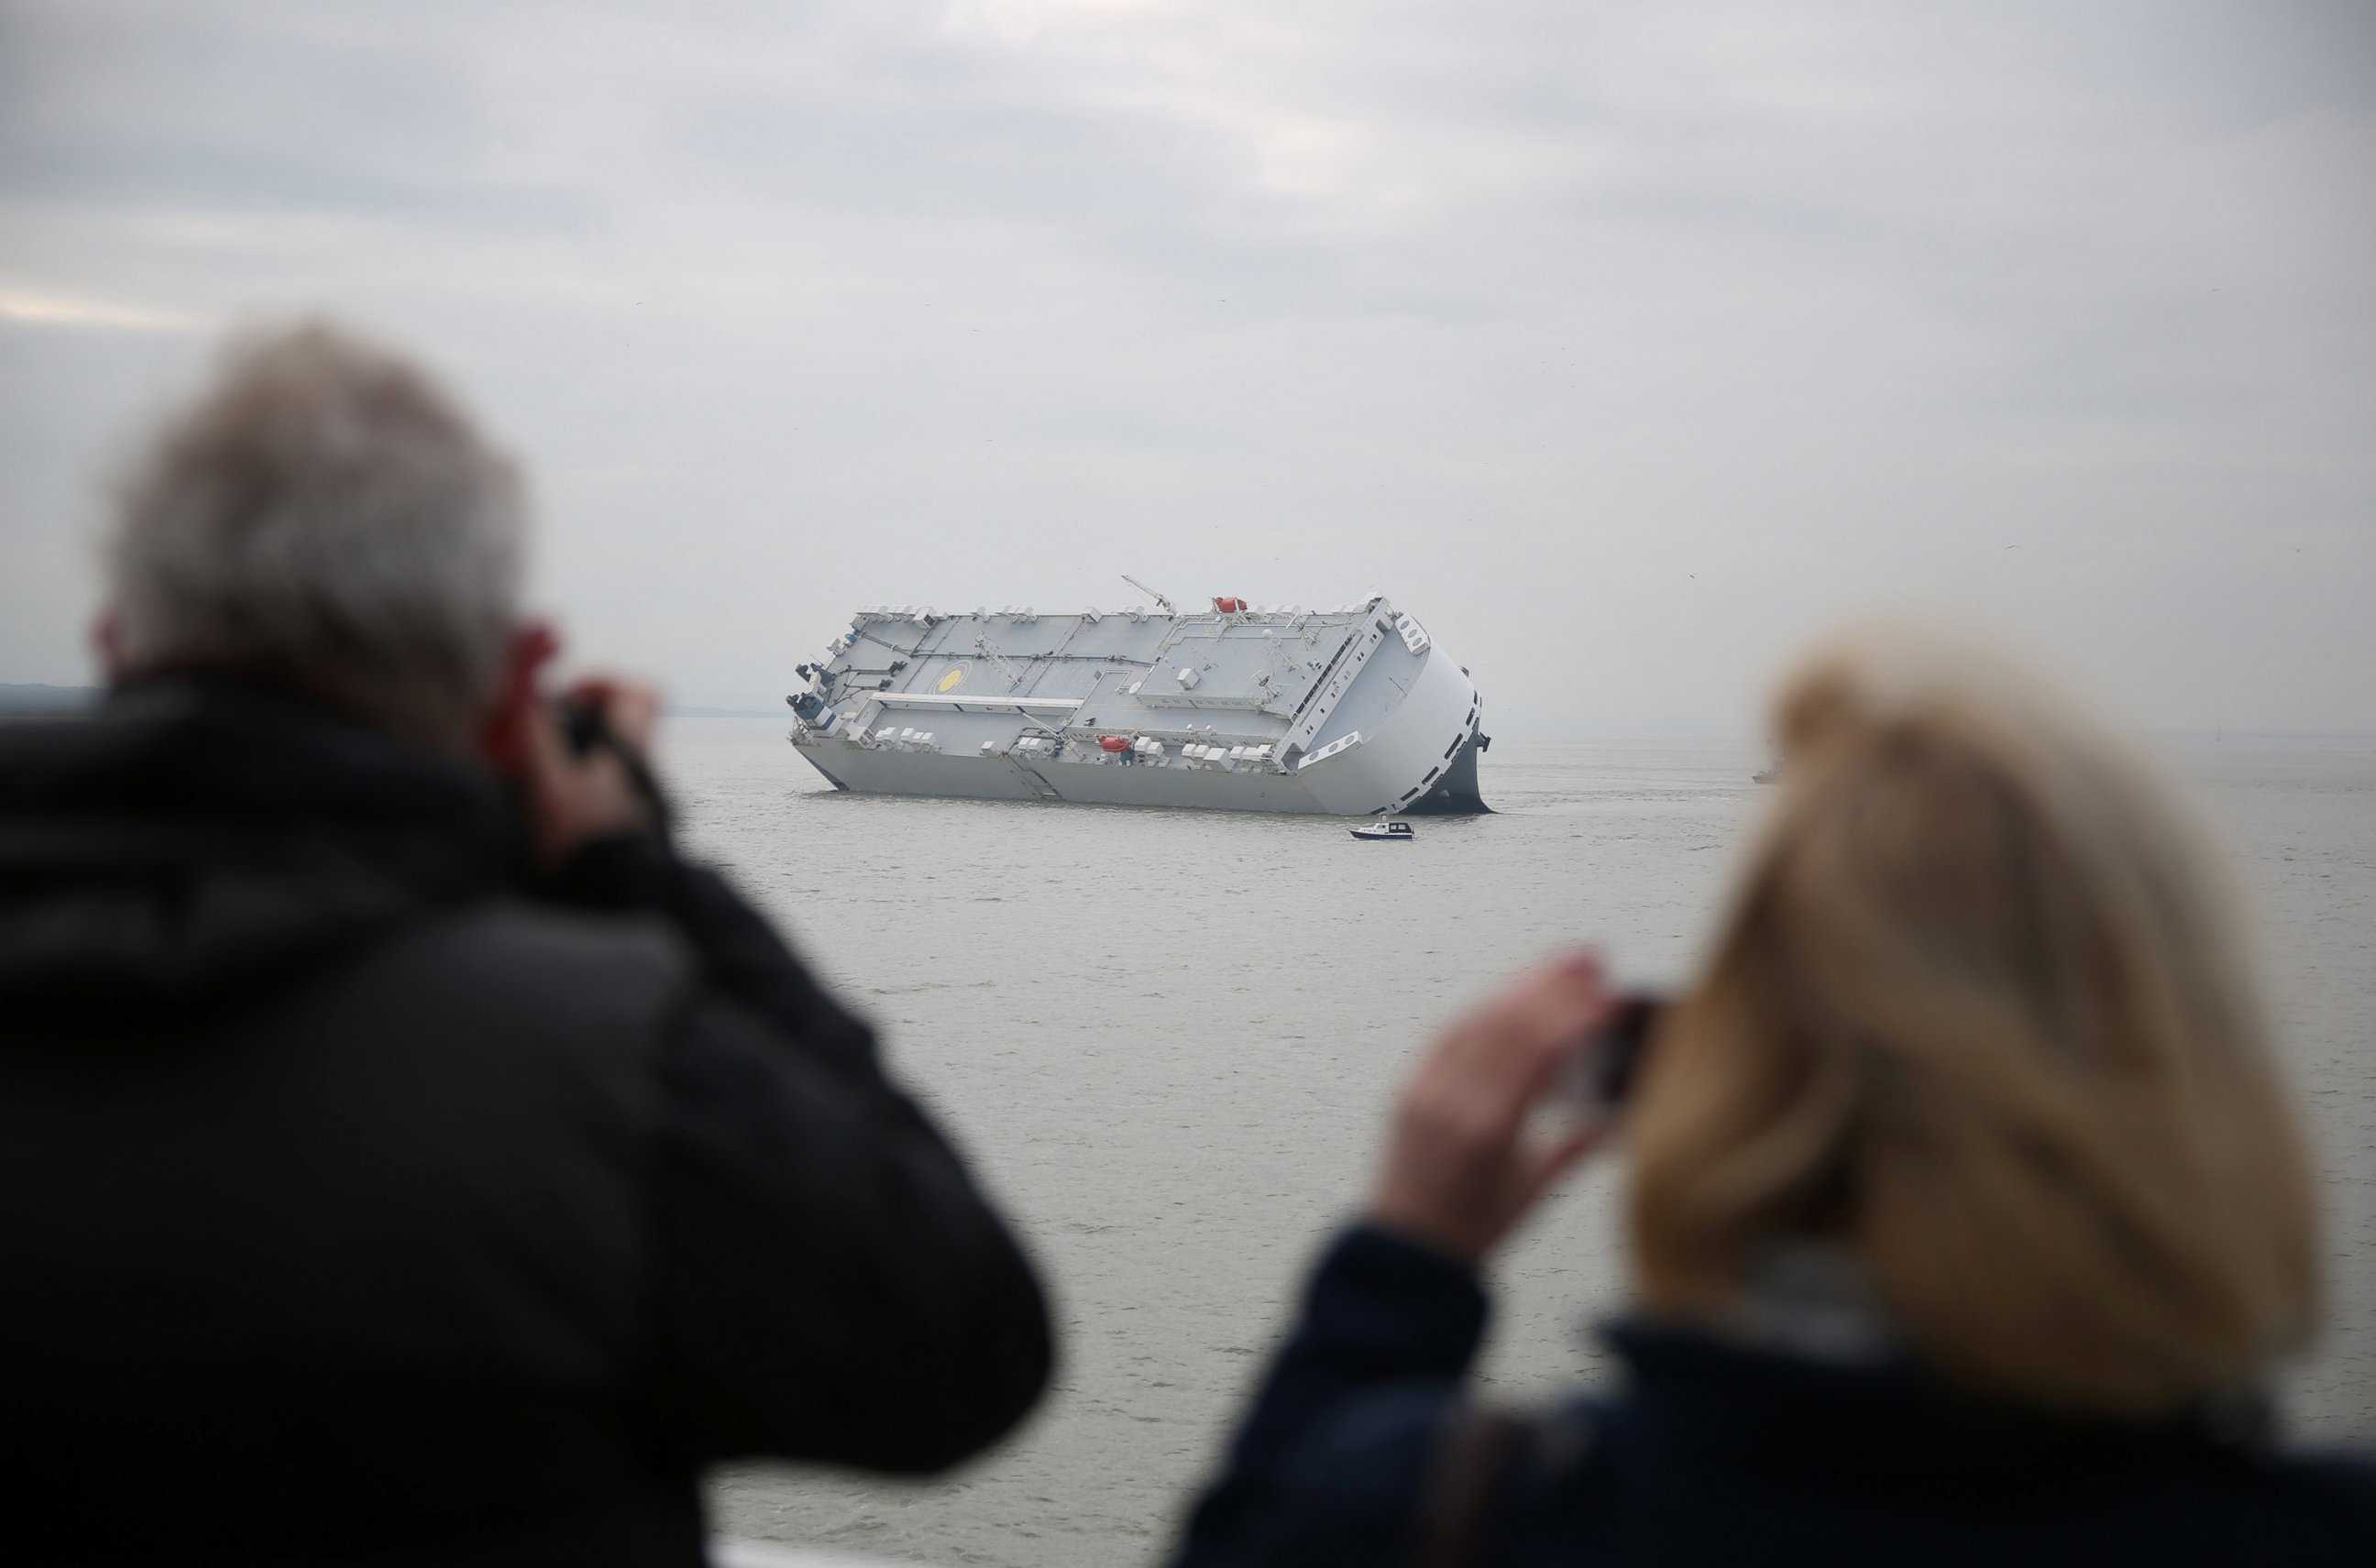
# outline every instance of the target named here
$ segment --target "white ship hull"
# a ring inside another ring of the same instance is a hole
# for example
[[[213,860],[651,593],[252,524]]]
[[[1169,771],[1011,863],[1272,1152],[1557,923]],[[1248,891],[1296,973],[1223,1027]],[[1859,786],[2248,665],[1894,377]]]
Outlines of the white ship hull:
[[[860,792],[1338,815],[1439,814],[1486,811],[1476,784],[1482,702],[1466,672],[1411,620],[1378,599],[1334,612],[1224,610],[1195,615],[1140,612],[1044,617],[1022,611],[946,617],[923,611],[863,612],[798,695],[792,744],[836,788]]]

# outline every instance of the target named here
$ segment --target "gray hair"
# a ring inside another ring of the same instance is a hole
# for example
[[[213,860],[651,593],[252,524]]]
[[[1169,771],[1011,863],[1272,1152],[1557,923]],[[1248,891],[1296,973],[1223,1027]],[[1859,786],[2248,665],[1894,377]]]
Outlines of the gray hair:
[[[123,483],[107,552],[117,659],[126,671],[188,666],[255,671],[338,697],[405,731],[444,740],[461,734],[494,694],[517,617],[525,552],[527,498],[517,468],[480,435],[457,403],[426,373],[391,351],[324,323],[309,323],[234,339],[215,384],[163,430]]]

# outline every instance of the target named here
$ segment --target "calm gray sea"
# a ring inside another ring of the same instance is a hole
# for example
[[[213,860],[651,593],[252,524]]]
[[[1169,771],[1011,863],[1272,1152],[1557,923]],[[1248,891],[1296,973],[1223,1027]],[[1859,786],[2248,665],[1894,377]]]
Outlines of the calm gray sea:
[[[897,1484],[781,1467],[736,1470],[715,1486],[717,1522],[725,1532],[934,1563],[1111,1568],[1158,1554],[1269,1346],[1313,1248],[1357,1203],[1392,1089],[1439,1020],[1547,948],[1585,939],[1600,944],[1623,978],[1655,983],[1685,974],[1713,919],[1736,848],[1762,802],[1750,745],[1668,740],[1494,749],[1484,760],[1491,817],[1422,822],[1414,846],[1359,845],[1333,820],[873,798],[830,793],[784,742],[781,721],[673,719],[663,744],[692,841],[776,916],[832,985],[881,1028],[894,1068],[953,1131],[1026,1233],[1057,1295],[1064,1359],[1057,1387],[1027,1429],[1000,1454],[938,1483]],[[2376,1016],[2376,739],[2228,738],[2171,742],[2164,749],[2241,858],[2259,901],[2287,1050],[2326,1161],[2334,1309],[2327,1341],[2286,1389],[2296,1430],[2326,1440],[2376,1436],[2376,1074],[2367,1044]],[[1520,1398],[1601,1371],[1586,1325],[1622,1301],[1612,1171],[1596,1169],[1550,1207],[1498,1272],[1499,1311],[1487,1374],[1502,1394]]]

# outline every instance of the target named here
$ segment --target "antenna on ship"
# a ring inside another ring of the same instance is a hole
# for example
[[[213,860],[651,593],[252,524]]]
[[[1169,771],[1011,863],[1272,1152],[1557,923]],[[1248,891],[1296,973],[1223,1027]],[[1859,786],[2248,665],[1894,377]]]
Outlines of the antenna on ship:
[[[1160,604],[1165,611],[1176,616],[1180,613],[1177,605],[1166,596],[1126,574],[1122,574],[1123,580],[1141,591],[1149,595]]]

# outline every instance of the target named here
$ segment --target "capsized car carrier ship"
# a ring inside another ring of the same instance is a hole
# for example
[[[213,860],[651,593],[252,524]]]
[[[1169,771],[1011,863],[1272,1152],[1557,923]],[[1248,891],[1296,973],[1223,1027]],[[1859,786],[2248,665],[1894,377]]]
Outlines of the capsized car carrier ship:
[[[790,742],[838,789],[862,792],[1349,815],[1482,814],[1476,758],[1491,743],[1480,729],[1481,698],[1467,674],[1417,622],[1381,597],[1324,612],[1216,598],[1209,612],[1185,612],[1158,594],[1158,608],[1044,615],[1028,609],[944,613],[922,608],[861,610],[822,664],[799,666],[805,688],[788,698],[797,717]]]

